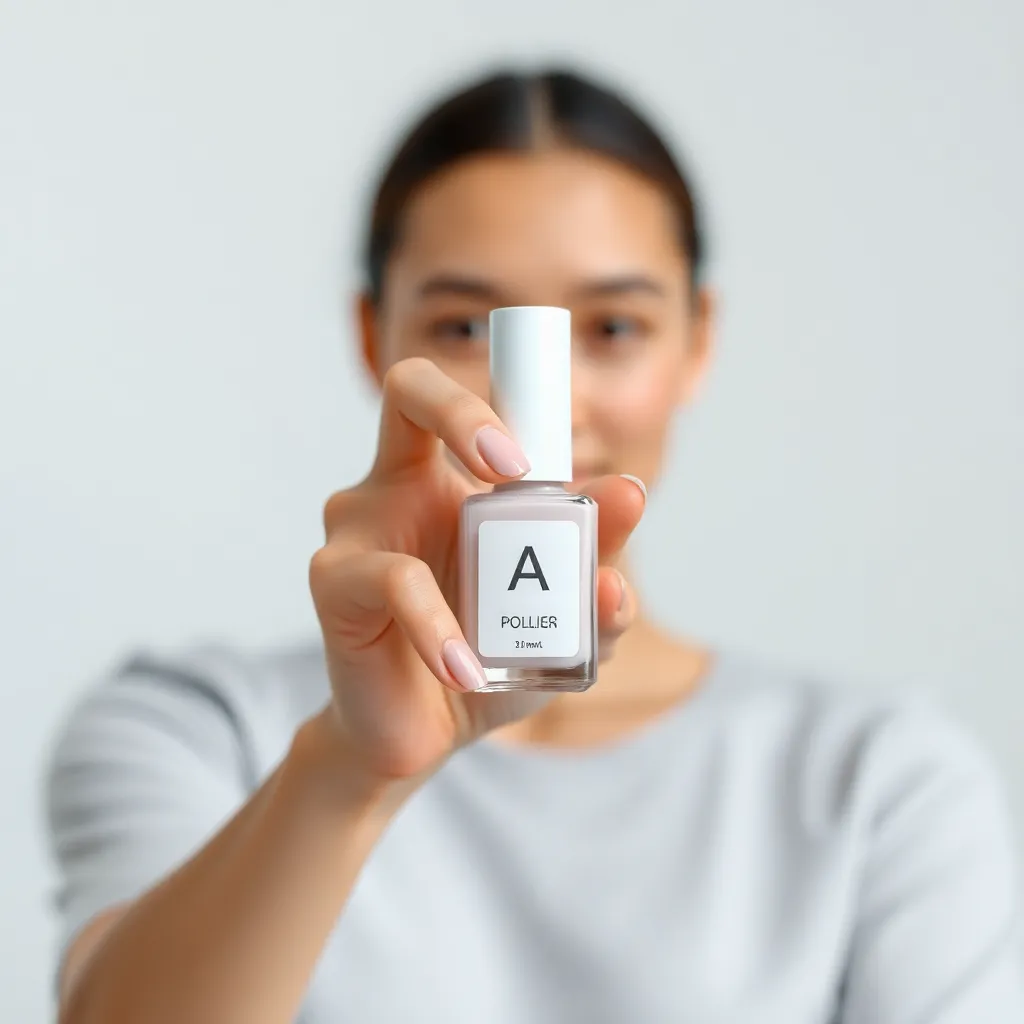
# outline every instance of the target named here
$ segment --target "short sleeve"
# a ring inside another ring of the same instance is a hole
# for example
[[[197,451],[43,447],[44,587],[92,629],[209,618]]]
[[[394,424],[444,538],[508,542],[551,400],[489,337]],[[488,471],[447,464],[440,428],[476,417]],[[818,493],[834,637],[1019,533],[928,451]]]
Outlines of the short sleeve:
[[[985,753],[963,731],[934,712],[917,708],[893,717],[874,738],[861,782],[872,790],[868,845],[840,1018],[842,1024],[1018,1024],[1024,1022],[1019,871],[1008,815],[997,774]]]
[[[192,669],[138,657],[107,681],[91,690],[72,712],[54,747],[47,780],[48,823],[52,853],[58,868],[57,906],[62,954],[84,925],[100,912],[139,896],[190,856],[233,814],[256,782],[246,749],[245,726],[236,707],[219,691],[215,681]]]

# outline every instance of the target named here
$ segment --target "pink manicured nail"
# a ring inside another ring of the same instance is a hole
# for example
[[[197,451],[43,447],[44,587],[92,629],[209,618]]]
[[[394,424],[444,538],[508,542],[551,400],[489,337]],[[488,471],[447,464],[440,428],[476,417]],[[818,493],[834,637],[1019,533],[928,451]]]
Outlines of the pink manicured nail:
[[[620,597],[617,611],[621,612],[625,607],[627,595],[627,585],[626,580],[622,572],[616,568],[614,570],[619,579],[620,587]]]
[[[510,478],[518,477],[529,471],[530,464],[525,454],[516,442],[493,426],[485,426],[477,433],[476,444],[481,457],[495,472]]]
[[[641,492],[643,496],[646,505],[648,495],[647,489],[642,480],[635,476],[628,474],[619,474],[625,479],[633,483]]]
[[[487,681],[483,668],[467,644],[461,640],[450,638],[442,646],[442,658],[447,669],[458,684],[466,691],[474,691],[485,685]]]

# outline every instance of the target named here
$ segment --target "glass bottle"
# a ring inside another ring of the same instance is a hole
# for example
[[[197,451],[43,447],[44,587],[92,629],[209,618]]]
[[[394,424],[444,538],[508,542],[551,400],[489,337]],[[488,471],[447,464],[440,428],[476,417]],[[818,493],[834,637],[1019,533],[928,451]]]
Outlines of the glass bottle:
[[[463,629],[490,682],[478,692],[517,690],[583,691],[596,680],[597,656],[596,590],[597,505],[590,497],[565,491],[572,474],[571,387],[571,331],[569,310],[553,307],[507,307],[490,312],[491,404],[529,459],[531,470],[520,480],[496,486],[491,492],[470,496],[463,505],[460,523],[460,618]]]

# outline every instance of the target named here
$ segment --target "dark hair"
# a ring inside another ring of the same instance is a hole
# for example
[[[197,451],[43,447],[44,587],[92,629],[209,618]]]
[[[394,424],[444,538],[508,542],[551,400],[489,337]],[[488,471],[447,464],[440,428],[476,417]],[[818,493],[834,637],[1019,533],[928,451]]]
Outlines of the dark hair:
[[[364,254],[368,291],[374,303],[381,299],[387,260],[398,240],[402,215],[413,194],[427,179],[457,161],[473,155],[496,151],[523,152],[555,144],[605,155],[646,176],[666,192],[676,211],[681,247],[689,263],[692,284],[696,284],[704,257],[704,243],[696,204],[690,184],[665,142],[648,120],[620,95],[594,82],[562,69],[532,74],[500,72],[471,85],[440,101],[411,128],[390,160],[379,182],[373,204]]]

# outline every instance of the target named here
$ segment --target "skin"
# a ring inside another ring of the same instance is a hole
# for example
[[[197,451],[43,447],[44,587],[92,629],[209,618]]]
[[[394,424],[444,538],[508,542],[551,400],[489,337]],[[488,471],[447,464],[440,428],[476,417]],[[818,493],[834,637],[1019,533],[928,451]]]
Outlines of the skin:
[[[281,765],[200,851],[133,903],[101,914],[75,940],[62,968],[62,1024],[194,1023],[285,1024],[294,1018],[318,958],[371,849],[405,800],[458,748],[491,732],[498,741],[579,746],[610,741],[688,696],[707,663],[702,651],[660,633],[647,621],[619,569],[623,548],[644,511],[645,493],[623,473],[654,483],[660,472],[671,418],[696,390],[710,353],[711,302],[704,292],[692,297],[667,203],[655,185],[594,155],[552,149],[543,153],[470,159],[435,177],[412,201],[387,273],[383,303],[360,302],[363,354],[383,394],[378,456],[367,479],[329,498],[324,513],[326,540],[310,563],[310,586],[322,630],[331,691],[327,705],[299,728]],[[496,431],[508,458],[526,460],[486,401],[486,348],[477,328],[490,308],[504,304],[551,304],[571,307],[574,318],[574,457],[580,486],[599,503],[598,619],[603,658],[600,683],[585,694],[552,699],[533,694],[473,694],[466,686],[478,668],[454,615],[458,510],[466,495],[516,476],[478,444],[483,430]]]

